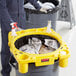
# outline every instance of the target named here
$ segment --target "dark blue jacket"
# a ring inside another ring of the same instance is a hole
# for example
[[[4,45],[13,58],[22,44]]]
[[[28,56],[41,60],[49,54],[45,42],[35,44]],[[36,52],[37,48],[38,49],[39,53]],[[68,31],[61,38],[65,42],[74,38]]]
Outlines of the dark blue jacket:
[[[1,35],[2,39],[2,43],[1,56],[2,70],[1,72],[3,76],[11,76],[9,75],[11,70],[11,66],[9,64],[10,53],[8,45],[8,33],[11,29],[10,23],[13,22],[18,22],[18,27],[24,28],[27,29],[27,25],[25,23],[26,18],[25,20],[25,14],[23,6],[24,4],[24,0],[0,0],[0,14],[1,18],[0,16],[1,20],[1,31],[2,35],[1,33],[2,37]],[[27,0],[32,4],[38,9],[42,8],[38,5],[36,0]]]
[[[8,29],[11,22],[18,22],[18,26],[24,27],[25,23],[25,14],[23,6],[24,4],[24,0],[0,0],[0,7],[1,21],[1,25],[5,27],[7,28],[5,29]],[[34,5],[36,9],[40,9],[41,8],[37,2],[37,0],[28,0],[28,2],[29,2],[33,5]]]

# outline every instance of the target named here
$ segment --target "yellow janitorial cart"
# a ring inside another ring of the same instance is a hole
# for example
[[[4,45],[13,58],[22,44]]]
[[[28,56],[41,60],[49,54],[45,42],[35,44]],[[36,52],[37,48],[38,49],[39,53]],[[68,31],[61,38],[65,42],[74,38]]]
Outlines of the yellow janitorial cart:
[[[51,31],[52,32],[47,32],[47,27],[43,27],[45,28],[35,28],[31,29],[23,30],[16,32],[17,35],[16,36],[12,36],[12,32],[9,33],[8,38],[9,41],[8,44],[10,48],[10,50],[13,56],[17,62],[18,69],[17,67],[16,72],[16,76],[58,76],[59,71],[58,68],[59,66],[65,68],[63,67],[67,67],[68,65],[68,59],[70,56],[69,50],[65,42],[63,42],[62,38],[59,34],[54,31],[55,30],[50,29]],[[32,38],[30,37],[35,37],[41,39],[41,41],[44,41],[42,40],[46,38],[48,39],[52,39],[56,40],[58,45],[58,49],[57,49],[54,51],[49,53],[43,54],[32,54],[25,52],[19,50],[20,47],[26,44],[28,44],[28,38]]]

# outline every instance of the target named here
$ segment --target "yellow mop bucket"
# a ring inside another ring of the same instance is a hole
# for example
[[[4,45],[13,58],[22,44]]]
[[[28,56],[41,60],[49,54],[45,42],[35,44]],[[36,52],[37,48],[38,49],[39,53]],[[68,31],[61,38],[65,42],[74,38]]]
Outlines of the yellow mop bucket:
[[[62,41],[62,37],[53,30],[51,29],[50,28],[51,32],[47,32],[46,30],[48,29],[45,27],[43,28],[41,28],[29,29],[16,32],[17,36],[12,36],[12,34],[11,36],[12,32],[9,32],[8,38],[9,40],[8,44],[10,48],[10,50],[14,57],[18,63],[18,68],[20,73],[27,73],[28,71],[28,64],[31,63],[35,63],[35,66],[41,66],[50,65],[54,64],[55,60],[59,60],[59,66],[62,67],[67,67],[68,65],[68,59],[70,56],[70,54],[67,46],[65,42]],[[35,36],[42,36],[52,38],[58,41],[59,45],[59,48],[56,50],[52,52],[44,54],[30,54],[19,50],[19,46],[24,45],[22,44],[27,43],[22,40],[27,40],[27,36],[28,37],[32,36],[30,37]]]

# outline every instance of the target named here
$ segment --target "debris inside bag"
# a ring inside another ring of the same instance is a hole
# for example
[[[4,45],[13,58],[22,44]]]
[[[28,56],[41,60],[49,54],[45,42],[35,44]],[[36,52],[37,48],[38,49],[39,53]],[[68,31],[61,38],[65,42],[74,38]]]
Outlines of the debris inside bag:
[[[18,50],[22,50],[21,51],[33,54],[35,54],[35,49],[33,45],[27,45],[29,44],[23,46]]]
[[[57,48],[58,50],[58,45],[56,40],[50,39],[45,39],[43,40],[45,41],[43,45],[42,42],[40,39],[33,37],[34,38],[29,38],[28,40],[28,44],[26,44],[18,49],[21,51],[26,52],[32,54],[43,54],[55,51]]]
[[[19,50],[29,53],[34,54],[39,54],[39,50],[40,50],[42,44],[41,40],[40,40],[37,38],[31,38],[33,39],[28,39],[28,44],[25,45],[19,48]]]
[[[42,45],[39,51],[39,54],[44,54],[52,52],[55,50],[57,50],[52,48],[52,47],[49,48],[44,45]]]
[[[55,8],[55,5],[53,3],[49,2],[41,3],[43,2],[37,1],[38,4],[43,8],[48,9],[46,10],[51,10]],[[28,4],[27,2],[24,6],[24,8],[35,10],[37,9],[32,5],[32,4],[28,2]]]
[[[58,45],[56,40],[49,39],[45,39],[45,45],[51,48],[58,49]]]
[[[26,8],[30,9],[35,10],[35,7],[30,3],[25,4],[23,7]]]

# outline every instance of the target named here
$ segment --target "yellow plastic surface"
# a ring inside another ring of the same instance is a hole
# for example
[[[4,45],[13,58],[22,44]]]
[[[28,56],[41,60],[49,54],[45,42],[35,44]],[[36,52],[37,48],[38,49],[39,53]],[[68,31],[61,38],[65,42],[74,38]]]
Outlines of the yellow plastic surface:
[[[28,64],[31,63],[35,63],[35,66],[39,66],[50,65],[54,64],[54,61],[58,59],[59,59],[59,65],[62,67],[66,67],[68,64],[68,59],[70,56],[70,54],[67,46],[65,42],[62,41],[62,37],[53,30],[52,31],[52,28],[50,33],[46,32],[47,28],[45,27],[43,28],[39,28],[35,29],[37,28],[33,29],[29,29],[16,32],[17,36],[12,36],[10,31],[9,33],[8,38],[9,39],[9,43],[8,44],[10,48],[10,50],[13,55],[14,56],[18,63],[19,72],[22,73],[27,73],[28,71]],[[17,40],[22,37],[27,36],[29,35],[44,35],[54,38],[60,43],[60,47],[55,51],[50,53],[44,54],[31,54],[23,52],[17,49],[14,44],[16,41]],[[64,51],[66,52],[66,55],[63,55],[59,52]],[[42,62],[41,60],[44,59],[50,59],[46,62]]]

